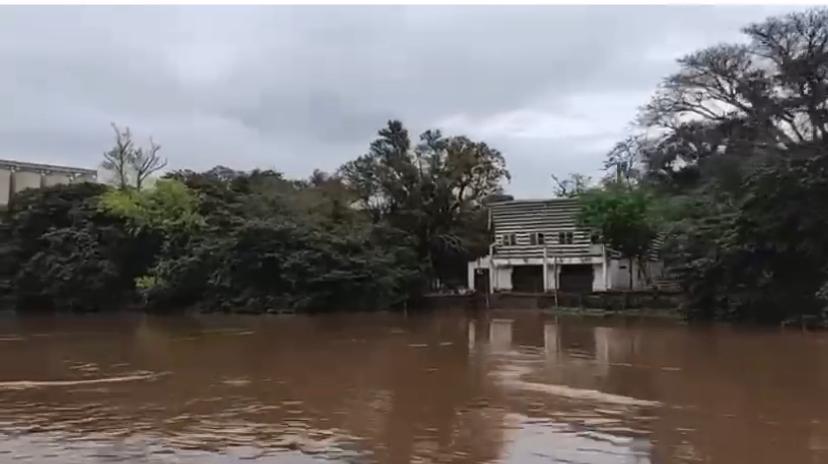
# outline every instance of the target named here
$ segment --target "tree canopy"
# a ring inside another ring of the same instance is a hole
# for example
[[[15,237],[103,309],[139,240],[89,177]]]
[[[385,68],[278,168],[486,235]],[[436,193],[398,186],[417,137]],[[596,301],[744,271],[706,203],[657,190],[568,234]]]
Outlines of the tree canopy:
[[[462,136],[445,137],[437,130],[425,131],[415,147],[400,121],[390,121],[364,155],[331,174],[317,170],[307,179],[288,179],[276,170],[241,172],[220,165],[205,172],[175,171],[148,185],[139,172],[144,159],[158,151],[135,149],[128,130],[117,130],[116,146],[106,154],[106,166],[114,173],[113,186],[80,183],[22,192],[7,213],[13,241],[6,252],[14,257],[9,273],[19,308],[98,310],[139,303],[164,312],[187,307],[232,311],[263,311],[391,308],[402,304],[437,283],[450,286],[465,282],[466,261],[489,244],[483,202],[501,191],[501,183],[508,178],[503,156],[495,149]]]
[[[465,271],[462,264],[485,251],[490,241],[486,229],[484,201],[491,196],[502,193],[503,182],[510,179],[503,155],[483,142],[476,142],[462,136],[444,137],[439,130],[430,130],[421,134],[417,145],[413,147],[407,131],[399,121],[389,121],[388,126],[379,131],[379,136],[371,145],[368,153],[342,166],[339,171],[343,183],[354,193],[358,205],[369,213],[375,223],[385,222],[393,227],[410,232],[416,242],[417,256],[425,264],[429,277],[447,282],[465,281]]]
[[[581,206],[578,221],[581,225],[597,233],[611,249],[619,252],[629,260],[630,288],[633,284],[633,260],[643,261],[652,249],[652,245],[656,237],[657,225],[654,220],[653,199],[643,190],[621,184],[610,184],[602,188],[595,188],[587,191],[580,195]]]
[[[828,279],[828,235],[824,233],[826,183],[828,103],[828,10],[821,8],[770,18],[742,29],[748,41],[740,44],[722,44],[695,52],[679,60],[679,70],[665,79],[653,99],[643,108],[638,121],[641,131],[619,144],[607,159],[616,176],[631,173],[637,187],[659,196],[659,203],[667,207],[658,228],[666,234],[665,259],[685,290],[685,310],[688,317],[775,322],[792,318],[821,316]]]

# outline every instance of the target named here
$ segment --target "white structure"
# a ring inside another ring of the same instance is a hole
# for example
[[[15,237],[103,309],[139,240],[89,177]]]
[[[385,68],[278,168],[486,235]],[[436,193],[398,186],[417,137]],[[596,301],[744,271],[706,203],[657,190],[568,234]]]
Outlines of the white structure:
[[[0,208],[6,208],[13,195],[25,189],[48,187],[61,184],[79,182],[97,182],[97,170],[24,162],[8,160],[0,160]]]
[[[577,199],[551,199],[547,200],[514,200],[492,203],[489,207],[489,226],[494,238],[489,255],[468,263],[468,287],[481,291],[516,291],[535,292],[560,291],[581,293],[631,288],[629,262],[610,250],[586,229],[578,228],[576,223],[579,206]],[[662,264],[651,259],[644,267],[633,263],[632,289],[649,289],[661,274]]]

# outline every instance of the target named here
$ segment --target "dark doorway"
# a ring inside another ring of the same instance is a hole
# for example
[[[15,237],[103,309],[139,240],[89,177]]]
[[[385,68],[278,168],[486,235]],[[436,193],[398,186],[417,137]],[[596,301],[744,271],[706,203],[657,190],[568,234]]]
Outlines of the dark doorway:
[[[479,293],[484,294],[489,293],[490,278],[489,269],[479,268],[475,269],[474,282],[474,290]]]
[[[564,292],[579,293],[588,293],[592,292],[593,276],[593,265],[563,265],[560,274],[560,290]]]
[[[512,274],[512,287],[514,291],[523,292],[544,292],[543,279],[543,267],[539,265],[521,265],[519,266],[514,266]]]

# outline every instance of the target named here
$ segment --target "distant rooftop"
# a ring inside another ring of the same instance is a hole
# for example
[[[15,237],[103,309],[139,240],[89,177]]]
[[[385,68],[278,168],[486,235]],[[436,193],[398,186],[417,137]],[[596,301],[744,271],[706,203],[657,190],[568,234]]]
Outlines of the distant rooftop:
[[[0,159],[0,169],[23,170],[37,171],[58,172],[72,174],[93,175],[97,176],[97,170],[93,169],[65,166],[26,162]]]
[[[568,203],[575,202],[579,199],[575,198],[562,198],[554,197],[556,198],[536,199],[516,199],[490,202],[487,206],[504,205],[518,204],[529,203],[529,204],[536,203]]]

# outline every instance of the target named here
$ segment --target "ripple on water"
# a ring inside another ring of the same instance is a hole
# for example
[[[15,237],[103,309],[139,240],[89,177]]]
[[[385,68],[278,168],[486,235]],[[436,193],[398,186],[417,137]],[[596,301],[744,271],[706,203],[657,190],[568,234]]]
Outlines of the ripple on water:
[[[52,387],[62,387],[82,385],[88,385],[114,383],[154,380],[169,374],[171,372],[152,373],[154,372],[140,372],[128,375],[98,378],[88,378],[72,380],[36,380],[0,381],[0,390],[15,390]]]

